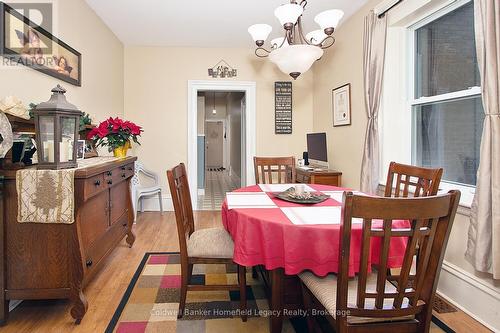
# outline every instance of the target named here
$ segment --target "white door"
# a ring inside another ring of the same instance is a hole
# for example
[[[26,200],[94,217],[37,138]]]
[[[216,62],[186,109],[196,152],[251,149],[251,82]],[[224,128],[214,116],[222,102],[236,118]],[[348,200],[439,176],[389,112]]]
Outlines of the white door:
[[[223,166],[223,134],[223,130],[224,130],[222,122],[216,121],[218,122],[206,122],[206,137],[205,135],[206,143],[206,166],[210,168],[219,168]]]

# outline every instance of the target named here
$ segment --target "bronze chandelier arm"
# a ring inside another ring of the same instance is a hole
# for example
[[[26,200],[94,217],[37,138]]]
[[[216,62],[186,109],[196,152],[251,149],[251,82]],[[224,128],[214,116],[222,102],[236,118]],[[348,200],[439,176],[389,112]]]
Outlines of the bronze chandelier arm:
[[[259,47],[255,49],[255,55],[258,57],[263,58],[268,56],[268,55],[272,52],[262,47]],[[261,53],[259,54],[260,51],[262,51],[265,53]]]
[[[325,49],[330,47],[336,42],[335,37],[334,37],[330,35],[330,36],[325,37],[317,46],[322,47],[320,48]],[[322,44],[328,40],[330,40],[330,44],[324,45]]]

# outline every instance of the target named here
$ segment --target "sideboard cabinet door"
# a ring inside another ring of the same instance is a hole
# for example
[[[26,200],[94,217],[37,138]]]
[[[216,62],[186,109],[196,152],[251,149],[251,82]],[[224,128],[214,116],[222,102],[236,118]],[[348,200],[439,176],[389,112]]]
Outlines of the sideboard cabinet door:
[[[79,216],[81,227],[81,233],[83,245],[83,248],[87,249],[93,245],[97,241],[105,234],[108,228],[109,204],[109,191],[104,191],[92,198],[81,207]]]
[[[110,215],[110,225],[112,225],[121,219],[123,215],[127,215],[128,211],[127,206],[128,208],[129,192],[129,183],[124,181],[123,181],[118,184],[114,186],[110,189],[110,200],[111,204]]]

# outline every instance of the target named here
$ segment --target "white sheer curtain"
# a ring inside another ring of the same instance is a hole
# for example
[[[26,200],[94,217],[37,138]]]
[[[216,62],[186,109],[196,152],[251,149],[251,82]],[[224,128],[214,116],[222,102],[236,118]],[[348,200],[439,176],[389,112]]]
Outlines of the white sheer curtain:
[[[361,183],[361,191],[376,194],[379,180],[379,147],[378,116],[381,103],[382,85],[384,68],[386,43],[387,21],[387,16],[379,18],[372,10],[365,18],[364,29],[364,36],[363,40],[364,46],[363,62],[365,106],[367,111],[368,121],[366,132],[363,158],[360,183]]]
[[[500,279],[500,106],[500,2],[496,0],[474,0],[475,6],[474,10],[476,43],[479,68],[481,76],[482,95],[485,114],[484,126],[481,144],[480,161],[476,191],[472,206],[471,218],[470,222],[466,257],[478,271],[491,273],[495,279]]]

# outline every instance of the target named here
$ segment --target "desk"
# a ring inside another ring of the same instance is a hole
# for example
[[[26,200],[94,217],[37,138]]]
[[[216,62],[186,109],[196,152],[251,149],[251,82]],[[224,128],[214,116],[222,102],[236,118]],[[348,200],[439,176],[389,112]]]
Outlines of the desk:
[[[270,309],[278,315],[271,316],[271,333],[281,332],[284,310],[292,310],[300,306],[300,282],[295,275],[305,270],[310,270],[319,276],[338,272],[339,267],[340,211],[343,189],[324,185],[309,185],[314,190],[330,193],[331,198],[314,206],[307,206],[283,201],[275,198],[273,194],[277,188],[285,188],[290,185],[265,185],[266,193],[274,204],[265,207],[249,206],[242,208],[230,208],[226,200],[222,207],[222,218],[224,226],[234,240],[233,261],[246,267],[261,265],[268,271],[264,279],[270,299]],[[293,222],[286,213],[295,208],[306,209],[327,208],[338,212],[326,216],[338,217],[324,224],[302,223]],[[401,267],[406,247],[406,239],[395,237],[390,241],[388,268]],[[361,247],[362,224],[353,223],[351,246],[353,253],[359,252]],[[371,245],[371,255],[369,265],[378,263],[381,246],[380,241],[373,241]],[[348,275],[353,276],[359,271],[359,256],[352,255]],[[262,186],[255,185],[238,190],[243,195],[262,193]],[[394,221],[394,228],[403,228],[408,226],[407,221]]]
[[[340,187],[341,183],[342,173],[338,171],[332,170],[305,170],[299,167],[296,167],[296,180],[298,183],[317,184],[327,185]]]

